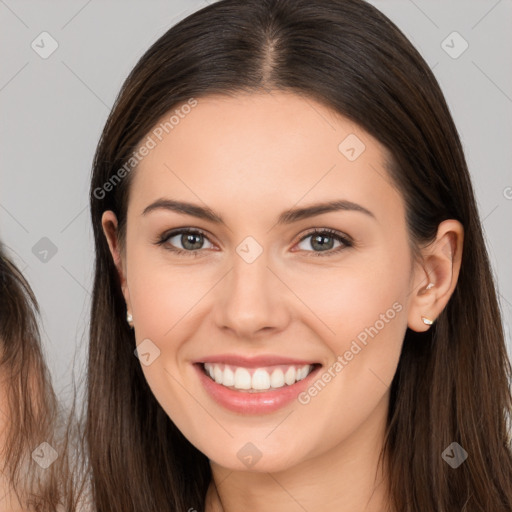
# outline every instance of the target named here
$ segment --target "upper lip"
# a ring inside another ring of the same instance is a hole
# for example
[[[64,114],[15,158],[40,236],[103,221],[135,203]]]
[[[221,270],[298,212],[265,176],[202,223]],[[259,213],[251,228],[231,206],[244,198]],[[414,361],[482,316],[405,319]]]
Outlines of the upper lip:
[[[264,355],[248,357],[240,355],[230,354],[221,354],[207,357],[194,361],[196,363],[223,363],[235,366],[251,368],[280,365],[295,365],[300,366],[317,364],[316,362],[309,360],[303,360],[275,355]]]

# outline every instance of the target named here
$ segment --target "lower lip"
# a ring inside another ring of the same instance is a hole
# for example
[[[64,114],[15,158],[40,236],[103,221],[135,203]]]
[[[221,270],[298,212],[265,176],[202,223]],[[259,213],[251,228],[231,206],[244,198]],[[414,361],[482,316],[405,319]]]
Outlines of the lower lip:
[[[204,387],[210,396],[219,404],[229,410],[238,413],[259,415],[273,412],[291,403],[302,392],[308,387],[315,376],[321,368],[321,365],[316,368],[304,379],[292,385],[288,385],[269,391],[254,392],[240,391],[233,390],[217,383],[203,372],[203,365],[195,363],[194,366]]]

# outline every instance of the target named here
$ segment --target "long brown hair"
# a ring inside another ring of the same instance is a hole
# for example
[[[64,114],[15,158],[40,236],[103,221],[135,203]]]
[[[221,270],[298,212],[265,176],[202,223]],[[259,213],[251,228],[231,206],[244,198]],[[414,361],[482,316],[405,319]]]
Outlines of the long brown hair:
[[[28,282],[0,244],[0,369],[2,393],[6,406],[2,420],[4,427],[0,457],[7,493],[5,500],[11,499],[11,506],[20,506],[25,511],[54,512],[61,509],[66,499],[64,470],[66,466],[65,437],[61,429],[67,425],[64,411],[53,390],[51,376],[45,362],[41,344],[38,324],[39,306]],[[0,510],[7,510],[7,504],[0,495]],[[14,505],[16,498],[19,503]]]
[[[409,237],[413,248],[434,239],[440,221],[457,218],[463,225],[465,236],[462,263],[458,284],[445,310],[426,334],[407,330],[396,375],[392,381],[387,433],[382,455],[387,455],[393,509],[399,512],[512,511],[512,458],[508,433],[512,403],[509,382],[511,377],[498,302],[473,191],[458,132],[437,81],[423,58],[398,28],[376,8],[361,0],[221,0],[193,13],[171,28],[147,50],[125,81],[103,131],[94,160],[90,202],[96,249],[94,288],[91,315],[86,432],[96,510],[105,512],[202,510],[211,475],[207,458],[189,443],[157,403],[134,356],[135,339],[125,320],[126,308],[115,266],[100,224],[103,211],[112,210],[119,220],[118,236],[123,248],[130,184],[135,170],[125,166],[136,149],[162,116],[178,106],[210,94],[262,93],[270,89],[289,91],[320,102],[361,126],[390,151],[389,173],[405,200]],[[470,456],[455,470],[440,455],[453,442],[459,443]]]

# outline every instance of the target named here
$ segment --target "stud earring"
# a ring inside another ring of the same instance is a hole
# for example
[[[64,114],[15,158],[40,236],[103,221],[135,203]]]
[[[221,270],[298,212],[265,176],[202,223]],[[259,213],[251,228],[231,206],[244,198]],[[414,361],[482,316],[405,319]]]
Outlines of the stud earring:
[[[424,324],[429,325],[429,326],[433,324],[433,320],[430,319],[426,317],[422,316],[421,318]]]
[[[127,314],[126,319],[128,323],[129,323],[131,327],[132,326],[133,318],[131,313],[127,312]]]
[[[434,287],[434,283],[429,283],[426,287],[425,289],[428,290],[432,289]]]

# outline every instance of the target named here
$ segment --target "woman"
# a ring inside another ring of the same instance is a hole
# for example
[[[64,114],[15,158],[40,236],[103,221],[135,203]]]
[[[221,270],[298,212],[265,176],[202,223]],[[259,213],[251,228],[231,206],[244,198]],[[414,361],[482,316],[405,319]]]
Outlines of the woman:
[[[145,53],[126,80],[105,127],[95,156],[90,201],[96,248],[96,260],[90,335],[87,440],[95,508],[100,511],[280,510],[451,511],[512,511],[512,463],[508,422],[511,409],[510,371],[495,291],[471,183],[457,131],[438,84],[424,60],[394,24],[375,8],[361,0],[276,0],[254,1],[222,0],[197,11],[170,29]]]
[[[51,385],[51,379],[43,358],[37,322],[38,306],[36,299],[28,283],[0,245],[0,374],[1,378],[0,393],[0,445],[2,474],[0,481],[0,511],[49,511],[62,510],[66,486],[65,474],[66,460],[65,441],[58,435],[59,421],[59,405]]]

